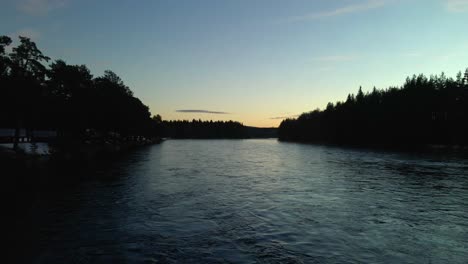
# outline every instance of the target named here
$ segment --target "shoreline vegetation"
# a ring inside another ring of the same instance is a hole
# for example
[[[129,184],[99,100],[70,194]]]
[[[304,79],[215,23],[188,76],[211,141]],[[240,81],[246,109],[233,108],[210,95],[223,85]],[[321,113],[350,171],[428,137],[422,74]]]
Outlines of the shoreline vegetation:
[[[8,137],[0,134],[0,142],[13,144],[13,151],[22,152],[18,146],[22,142],[31,142],[34,149],[34,142],[49,142],[53,151],[81,155],[87,152],[94,157],[98,153],[108,153],[143,145],[158,143],[164,138],[177,139],[225,139],[278,138],[278,140],[337,145],[389,147],[418,147],[435,146],[466,147],[468,142],[468,70],[458,73],[455,79],[448,77],[444,74],[427,77],[423,75],[409,77],[401,87],[390,87],[386,89],[375,89],[365,94],[360,87],[356,95],[350,93],[346,100],[328,104],[325,109],[304,113],[297,118],[283,120],[278,128],[263,128],[249,127],[235,121],[215,121],[189,120],[166,121],[159,115],[151,115],[149,108],[139,100],[117,74],[107,69],[102,76],[94,77],[85,65],[71,65],[59,59],[44,66],[51,59],[44,55],[29,38],[19,37],[20,43],[15,47],[10,47],[12,40],[6,36],[0,36],[0,128],[11,131]],[[39,132],[46,132],[55,136],[40,139]],[[8,152],[3,146],[0,150],[4,154]]]
[[[159,143],[165,138],[181,139],[185,138],[202,139],[215,139],[266,138],[277,137],[277,128],[262,128],[248,127],[236,121],[203,121],[199,120],[163,121],[160,115],[151,116],[148,106],[144,105],[114,72],[106,70],[102,76],[94,77],[86,65],[71,65],[60,59],[45,65],[51,60],[39,50],[34,42],[28,38],[19,36],[19,45],[11,47],[12,39],[7,36],[0,36],[0,105],[0,143],[13,143],[13,151],[0,146],[0,152],[13,154],[18,151],[19,156],[30,153],[19,148],[20,143],[28,143],[34,148],[36,142],[49,142],[54,153],[59,151],[65,156],[69,156],[69,152],[79,156],[87,155],[93,157],[98,153],[108,153],[143,145]],[[40,138],[39,134],[48,135]]]
[[[86,65],[71,65],[60,59],[52,62],[48,66],[44,65],[51,59],[44,55],[30,39],[25,37],[19,37],[19,44],[15,47],[10,47],[12,40],[7,36],[0,36],[0,91],[2,95],[0,99],[0,128],[14,130],[13,134],[2,139],[13,143],[13,149],[20,152],[18,145],[22,142],[50,142],[54,149],[67,150],[75,147],[77,152],[86,149],[93,153],[96,148],[102,150],[127,148],[131,146],[160,142],[158,117],[152,117],[148,107],[141,100],[134,96],[130,88],[126,86],[120,77],[112,71],[106,70],[102,76],[94,77]],[[36,137],[38,131],[46,131],[53,132],[54,136],[42,140]]]
[[[447,77],[444,73],[427,77],[423,74],[410,76],[401,87],[390,87],[386,89],[374,89],[370,92],[364,93],[360,87],[356,95],[350,93],[346,100],[328,104],[324,110],[317,109],[313,111],[301,114],[298,118],[283,120],[278,128],[279,140],[284,141],[367,147],[402,148],[451,148],[456,149],[468,147],[468,67],[464,73],[459,72],[455,79]]]
[[[192,121],[184,120],[180,120],[162,121],[161,130],[161,134],[163,138],[180,139],[239,139],[262,138],[278,138],[278,128],[263,128],[244,126],[242,123],[234,121],[205,121],[192,119]]]

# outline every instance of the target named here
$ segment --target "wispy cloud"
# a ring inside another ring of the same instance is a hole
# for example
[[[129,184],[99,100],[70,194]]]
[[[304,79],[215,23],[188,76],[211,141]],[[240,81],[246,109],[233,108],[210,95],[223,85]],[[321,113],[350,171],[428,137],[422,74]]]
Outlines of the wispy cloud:
[[[410,57],[414,58],[415,57],[420,57],[424,55],[420,52],[407,52],[405,53],[400,54],[404,57]]]
[[[231,114],[227,112],[217,111],[206,110],[192,109],[183,109],[181,110],[176,110],[176,112],[185,113],[197,113],[214,114]]]
[[[68,0],[20,0],[17,7],[21,11],[27,14],[34,15],[45,15],[52,11],[53,10],[64,7],[67,4]]]
[[[298,114],[296,115],[282,116],[272,117],[269,119],[277,120],[281,120],[291,118],[295,118],[299,116]]]
[[[302,21],[306,21],[326,18],[331,17],[339,16],[347,14],[361,12],[382,7],[390,1],[388,0],[366,0],[365,2],[361,2],[356,4],[352,4],[345,6],[340,7],[333,10],[324,11],[311,13],[303,15],[292,17],[286,20],[290,22]]]
[[[322,67],[319,67],[314,69],[315,72],[328,72],[334,70],[334,67],[326,66]]]
[[[331,55],[329,56],[325,56],[313,58],[314,61],[327,62],[338,62],[354,60],[355,59],[359,57],[356,55]]]
[[[446,3],[447,10],[451,12],[468,12],[468,0],[444,0]]]
[[[455,51],[453,52],[452,52],[444,54],[438,54],[433,56],[434,59],[441,61],[449,61],[457,58],[464,57],[468,56],[468,52],[466,51]]]

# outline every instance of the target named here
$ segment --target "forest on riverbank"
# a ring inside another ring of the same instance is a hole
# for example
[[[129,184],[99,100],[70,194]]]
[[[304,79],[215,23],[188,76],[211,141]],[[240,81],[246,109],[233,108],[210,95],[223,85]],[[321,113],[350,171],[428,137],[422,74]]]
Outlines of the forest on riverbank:
[[[218,139],[222,138],[231,139],[262,138],[277,138],[277,128],[261,128],[245,126],[242,123],[234,121],[205,121],[192,119],[192,121],[184,120],[178,120],[162,121],[162,126],[161,124],[162,131],[161,133],[163,137],[178,139]]]
[[[19,37],[20,43],[15,47],[9,47],[13,40],[7,36],[0,36],[0,125],[5,128],[15,128],[18,134],[20,129],[33,130],[53,130],[70,138],[81,138],[99,134],[118,134],[122,136],[143,136],[152,137],[157,134],[157,124],[151,117],[148,106],[142,103],[124,83],[118,75],[111,71],[105,71],[103,76],[94,77],[86,65],[71,65],[62,60],[57,60],[47,65],[50,59],[39,50],[34,42],[25,37]]]
[[[297,118],[283,120],[279,127],[279,139],[283,140],[340,144],[371,145],[410,146],[432,144],[455,145],[468,145],[468,68],[465,73],[459,72],[455,78],[448,77],[444,74],[427,76],[421,74],[408,77],[402,87],[390,87],[386,89],[377,89],[364,93],[360,87],[356,95],[350,93],[346,100],[328,104],[324,110],[317,109],[308,113],[304,113]]]
[[[260,128],[248,127],[236,121],[211,121],[191,120],[163,121],[161,116],[157,115],[151,116],[149,109],[141,100],[134,96],[132,91],[117,74],[108,70],[101,76],[94,76],[86,65],[71,65],[60,59],[49,63],[50,59],[40,51],[34,42],[25,37],[19,37],[19,44],[11,48],[12,40],[9,36],[0,36],[0,128],[14,128],[16,134],[12,137],[17,145],[20,132],[30,138],[33,131],[42,130],[56,131],[58,137],[66,140],[103,142],[120,144],[121,141],[145,138],[232,138],[277,137],[277,130],[273,128]]]

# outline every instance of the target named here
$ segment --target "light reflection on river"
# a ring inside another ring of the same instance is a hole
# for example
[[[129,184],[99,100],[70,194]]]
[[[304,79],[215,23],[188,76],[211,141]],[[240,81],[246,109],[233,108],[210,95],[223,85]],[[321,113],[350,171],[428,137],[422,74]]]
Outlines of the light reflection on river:
[[[468,161],[455,155],[398,153],[285,143],[274,140],[170,140],[161,144],[135,151],[124,161],[113,164],[110,168],[90,171],[92,178],[54,202],[38,203],[36,207],[37,227],[37,246],[31,260],[37,263],[171,263],[175,262],[184,263],[468,263]]]

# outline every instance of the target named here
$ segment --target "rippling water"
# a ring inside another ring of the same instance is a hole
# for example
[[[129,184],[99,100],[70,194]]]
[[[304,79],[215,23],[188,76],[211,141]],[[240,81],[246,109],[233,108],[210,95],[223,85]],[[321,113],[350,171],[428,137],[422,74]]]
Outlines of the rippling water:
[[[123,161],[116,162],[109,168],[94,169],[88,172],[92,177],[54,201],[40,202],[35,206],[33,248],[26,258],[35,263],[226,263],[468,263],[468,159],[455,155],[384,152],[278,142],[274,140],[170,140],[160,144],[133,152]]]

